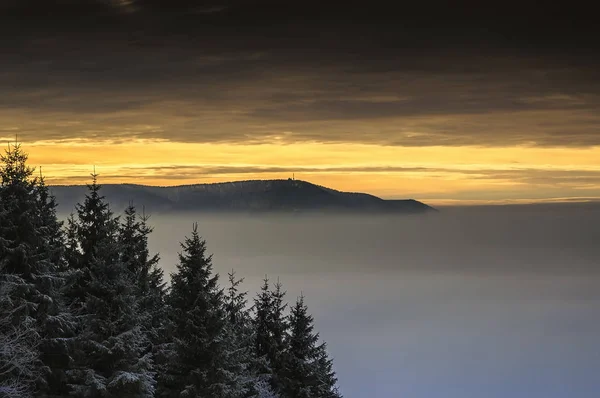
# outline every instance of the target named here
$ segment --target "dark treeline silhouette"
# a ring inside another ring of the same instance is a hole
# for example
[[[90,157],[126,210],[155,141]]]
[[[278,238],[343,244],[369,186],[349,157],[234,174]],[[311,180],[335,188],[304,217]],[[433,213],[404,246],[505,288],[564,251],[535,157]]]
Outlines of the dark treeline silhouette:
[[[218,274],[213,273],[212,260],[196,224],[182,244],[176,269],[168,286],[158,265],[159,257],[148,250],[148,237],[152,232],[147,215],[130,205],[121,216],[113,214],[94,173],[85,198],[63,225],[56,217],[57,204],[41,176],[35,176],[34,169],[28,166],[26,154],[17,143],[8,147],[0,162],[0,397],[204,397],[208,398],[275,397],[286,398],[339,397],[331,360],[313,327],[313,320],[301,296],[289,310],[282,285],[278,281],[273,286],[266,277],[260,291],[251,304],[241,289],[241,281],[231,272],[225,287],[221,287]]]

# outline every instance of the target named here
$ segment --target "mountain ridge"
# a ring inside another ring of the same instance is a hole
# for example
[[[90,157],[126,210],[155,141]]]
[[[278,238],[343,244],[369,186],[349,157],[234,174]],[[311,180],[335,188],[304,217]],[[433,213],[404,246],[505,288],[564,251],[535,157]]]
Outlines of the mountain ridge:
[[[131,202],[152,212],[173,211],[245,212],[340,212],[363,213],[422,213],[436,209],[414,199],[386,200],[367,193],[357,192],[345,192],[301,180],[291,179],[274,179],[272,180],[243,180],[239,181],[171,186],[153,186],[129,183],[117,184],[102,184],[102,192],[115,210],[121,210]],[[56,198],[61,212],[71,212],[75,204],[82,201],[87,189],[85,185],[53,185],[50,187]]]

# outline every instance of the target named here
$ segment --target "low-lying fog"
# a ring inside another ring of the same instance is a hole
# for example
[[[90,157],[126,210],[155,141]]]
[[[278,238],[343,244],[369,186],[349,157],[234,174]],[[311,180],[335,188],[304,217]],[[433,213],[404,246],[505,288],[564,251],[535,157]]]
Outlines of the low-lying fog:
[[[600,207],[570,205],[553,208],[538,207],[450,208],[423,216],[262,216],[216,216],[181,214],[156,214],[150,219],[155,231],[151,239],[151,249],[160,252],[165,271],[173,272],[180,240],[191,231],[193,221],[198,221],[201,234],[206,240],[216,269],[222,276],[233,268],[246,280],[245,287],[253,295],[265,274],[282,281],[291,301],[302,292],[334,359],[341,389],[345,397],[409,397],[413,398],[518,397],[596,397],[600,389]]]

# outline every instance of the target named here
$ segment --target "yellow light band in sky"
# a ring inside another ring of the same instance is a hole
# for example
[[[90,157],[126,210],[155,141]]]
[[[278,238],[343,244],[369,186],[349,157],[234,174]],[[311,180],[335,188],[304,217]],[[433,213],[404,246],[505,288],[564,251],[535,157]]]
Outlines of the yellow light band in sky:
[[[122,142],[72,140],[59,142],[45,141],[25,143],[24,148],[30,155],[30,165],[43,166],[44,174],[50,184],[80,184],[88,182],[91,169],[95,166],[102,183],[136,183],[152,185],[174,185],[254,179],[287,178],[292,176],[339,190],[368,192],[379,196],[401,198],[408,197],[435,202],[469,200],[497,201],[530,199],[541,200],[576,197],[600,197],[600,148],[488,147],[462,146],[399,147],[357,144],[329,144],[315,143],[242,145],[238,144],[209,144],[179,143],[162,140],[136,140]]]

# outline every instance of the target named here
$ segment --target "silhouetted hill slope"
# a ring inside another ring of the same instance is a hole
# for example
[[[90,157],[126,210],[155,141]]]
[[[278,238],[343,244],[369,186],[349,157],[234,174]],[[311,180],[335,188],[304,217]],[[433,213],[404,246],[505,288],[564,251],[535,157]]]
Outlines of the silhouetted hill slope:
[[[234,182],[164,187],[160,187],[129,184],[105,184],[102,191],[115,211],[120,211],[132,200],[137,207],[143,206],[150,212],[171,211],[191,211],[232,212],[236,211],[253,212],[283,212],[304,211],[349,212],[358,213],[367,212],[419,213],[435,209],[415,200],[385,200],[369,194],[342,192],[299,180],[251,180]],[[87,190],[86,186],[51,186],[59,204],[59,212],[71,212],[76,203],[82,200]]]

